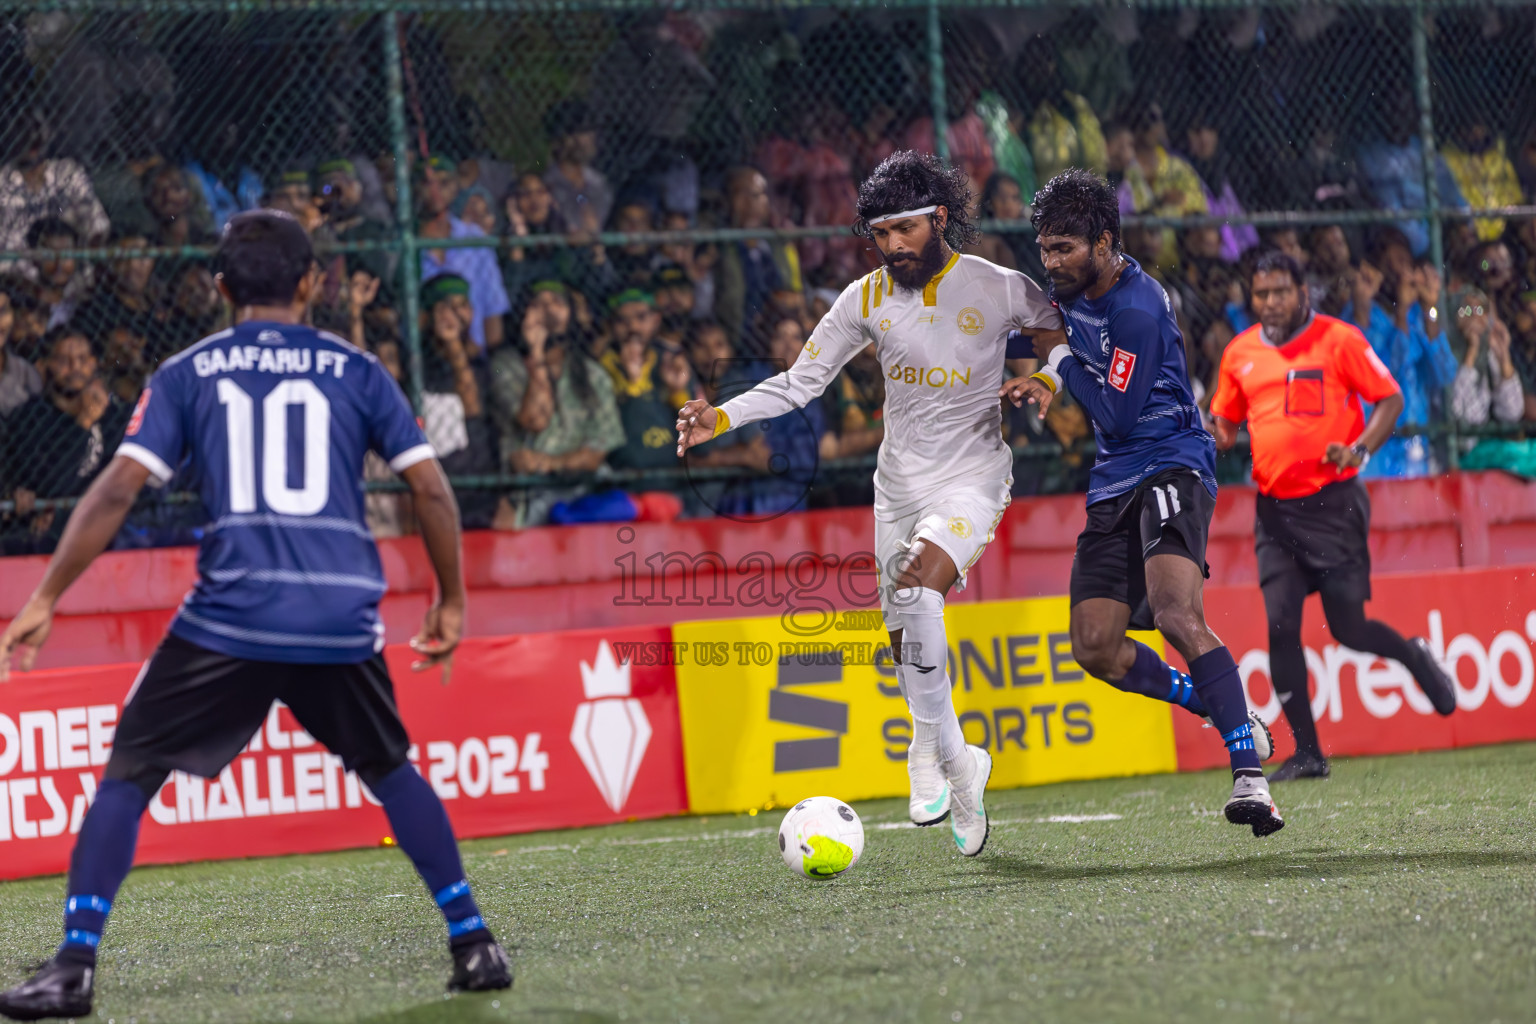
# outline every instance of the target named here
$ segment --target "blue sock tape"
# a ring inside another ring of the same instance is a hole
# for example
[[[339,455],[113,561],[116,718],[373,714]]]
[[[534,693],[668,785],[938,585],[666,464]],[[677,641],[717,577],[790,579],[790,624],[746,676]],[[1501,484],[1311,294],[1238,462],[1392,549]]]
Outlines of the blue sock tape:
[[[65,905],[66,913],[74,913],[80,910],[94,911],[106,915],[111,912],[112,902],[93,895],[80,895],[68,897]]]
[[[470,888],[466,880],[460,880],[434,893],[434,900],[440,908],[458,897],[466,895],[470,892]]]
[[[450,937],[457,937],[487,927],[482,917],[477,914],[459,921],[449,922],[448,929]]]

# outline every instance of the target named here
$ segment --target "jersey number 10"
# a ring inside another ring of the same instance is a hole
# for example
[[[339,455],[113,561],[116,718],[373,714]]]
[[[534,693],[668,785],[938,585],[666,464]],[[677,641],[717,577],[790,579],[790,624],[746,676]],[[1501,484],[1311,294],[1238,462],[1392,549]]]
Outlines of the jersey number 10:
[[[280,381],[263,400],[262,417],[263,436],[262,495],[268,509],[275,513],[307,517],[320,511],[328,504],[330,407],[328,399],[311,380],[299,378]],[[229,463],[230,513],[251,513],[257,510],[256,489],[254,400],[228,377],[217,381],[218,400],[225,406]],[[300,488],[288,486],[288,407],[294,405],[303,407],[303,479]]]

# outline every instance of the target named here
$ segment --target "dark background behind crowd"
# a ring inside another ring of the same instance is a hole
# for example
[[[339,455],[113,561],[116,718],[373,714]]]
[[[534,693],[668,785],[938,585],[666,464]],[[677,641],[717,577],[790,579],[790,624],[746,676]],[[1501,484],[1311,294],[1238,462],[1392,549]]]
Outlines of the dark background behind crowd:
[[[0,501],[0,545],[6,553],[51,551],[76,498],[110,457],[157,363],[227,323],[205,254],[233,213],[264,205],[299,216],[324,254],[316,323],[375,353],[419,403],[428,438],[457,479],[466,527],[516,528],[550,522],[721,514],[747,518],[870,499],[868,459],[882,440],[883,375],[871,350],[859,356],[811,408],[706,445],[682,472],[673,451],[675,409],[693,396],[720,401],[789,365],[841,289],[876,265],[873,248],[844,230],[773,235],[784,228],[847,228],[859,179],[897,148],[936,148],[925,13],[843,11],[469,14],[400,19],[412,227],[423,246],[411,287],[419,303],[420,380],[411,378],[382,38],[393,18],[321,11],[179,14],[0,11],[0,250],[58,252],[0,262]],[[1406,11],[1308,6],[1296,9],[953,12],[944,19],[945,149],[973,182],[977,217],[1000,222],[972,251],[1040,277],[1027,208],[1036,187],[1067,166],[1092,167],[1116,185],[1125,217],[1222,217],[1211,227],[1127,226],[1124,247],[1166,286],[1184,330],[1195,393],[1207,401],[1223,347],[1250,323],[1245,270],[1262,246],[1281,247],[1304,263],[1315,309],[1356,322],[1405,389],[1400,435],[1370,463],[1370,476],[1419,476],[1461,465],[1536,466],[1518,425],[1536,419],[1536,219],[1455,215],[1444,221],[1439,263],[1428,219],[1363,219],[1359,213],[1423,210],[1428,198]],[[1536,202],[1536,7],[1433,14],[1429,54],[1438,148],[1428,163],[1441,206],[1455,212]],[[1092,432],[1080,409],[1063,400],[1042,424],[1022,412],[1006,416],[1020,494],[1082,487]],[[182,543],[198,536],[200,514],[171,486],[133,515],[119,546]],[[721,229],[765,230],[760,239],[603,244],[601,234]],[[412,528],[403,498],[373,493],[369,517],[381,536]],[[71,249],[190,247],[177,255],[89,261]],[[1242,221],[1261,210],[1313,213],[1307,224],[1258,230]]]

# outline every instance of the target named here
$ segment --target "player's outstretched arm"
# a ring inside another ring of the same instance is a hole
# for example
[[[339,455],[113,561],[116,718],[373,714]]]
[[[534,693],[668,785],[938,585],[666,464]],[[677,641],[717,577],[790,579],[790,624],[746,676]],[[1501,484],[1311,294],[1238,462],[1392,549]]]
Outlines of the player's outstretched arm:
[[[7,680],[13,652],[20,648],[20,670],[27,671],[32,668],[39,648],[47,639],[57,601],[116,535],[149,475],[149,470],[138,462],[120,455],[113,459],[80,500],[71,516],[42,580],[28,602],[0,637],[0,681]]]
[[[417,636],[410,641],[411,648],[424,658],[412,664],[413,670],[421,671],[449,659],[463,634],[467,600],[462,571],[460,522],[457,502],[438,461],[430,458],[405,468],[402,474],[412,493],[417,521],[438,581],[439,596],[428,612]]]
[[[695,399],[678,411],[678,455],[728,430],[764,420],[769,420],[804,406],[821,396],[840,370],[872,340],[864,336],[859,302],[860,282],[854,282],[845,289],[828,313],[819,322],[792,365],[717,408]]]

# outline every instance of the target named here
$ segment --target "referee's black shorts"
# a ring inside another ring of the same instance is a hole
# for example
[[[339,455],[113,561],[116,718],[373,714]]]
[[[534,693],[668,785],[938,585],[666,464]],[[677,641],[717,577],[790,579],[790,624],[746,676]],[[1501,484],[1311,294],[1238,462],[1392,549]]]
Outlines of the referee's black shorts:
[[[370,786],[407,761],[409,742],[395,702],[391,680],[381,654],[359,664],[299,664],[251,661],[215,653],[169,633],[141,672],[130,694],[117,727],[105,777],[138,782],[177,770],[213,779],[243,750],[264,723],[275,699],[286,703],[305,731],[342,759],[345,769],[356,772]]]
[[[1302,595],[1318,592],[1362,603],[1371,597],[1369,545],[1370,502],[1365,486],[1357,477],[1327,485],[1313,495],[1282,500],[1260,494],[1256,502],[1256,551],[1261,589],[1279,591],[1302,589]]]

